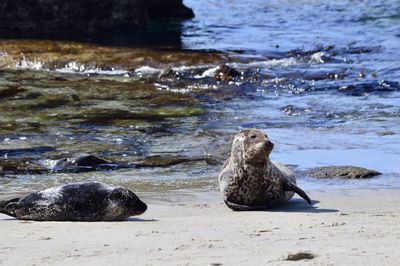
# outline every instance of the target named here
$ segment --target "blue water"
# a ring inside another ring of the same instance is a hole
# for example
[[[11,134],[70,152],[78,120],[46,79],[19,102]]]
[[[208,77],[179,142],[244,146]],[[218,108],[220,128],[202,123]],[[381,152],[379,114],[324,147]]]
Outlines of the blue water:
[[[183,46],[190,49],[211,49],[241,53],[243,57],[256,58],[262,61],[245,66],[236,64],[231,66],[247,68],[258,68],[260,72],[272,76],[274,80],[260,84],[242,85],[243,90],[254,90],[255,99],[245,102],[237,100],[228,104],[230,112],[235,112],[237,128],[262,127],[277,144],[273,158],[303,168],[328,165],[354,165],[376,169],[386,174],[386,178],[379,179],[379,185],[399,186],[400,168],[400,2],[395,0],[379,1],[300,1],[287,0],[257,1],[194,1],[186,0],[186,4],[194,9],[197,18],[184,23]],[[372,182],[366,185],[378,185]],[[347,91],[348,86],[354,88]]]
[[[242,49],[248,52],[254,51],[255,54],[273,52],[284,52],[294,49],[310,50],[319,45],[333,45],[344,48],[349,45],[364,47],[370,49],[381,47],[385,50],[385,56],[379,58],[378,62],[392,61],[393,65],[399,59],[397,49],[399,44],[400,20],[400,4],[397,0],[379,1],[368,0],[362,1],[343,0],[335,1],[324,1],[280,0],[264,1],[260,0],[236,1],[223,0],[219,1],[207,0],[203,1],[187,0],[183,2],[193,8],[196,15],[195,19],[185,22],[183,38],[184,45],[189,48],[226,50],[233,49]]]
[[[352,165],[374,169],[384,174],[369,180],[318,180],[299,176],[299,183],[306,189],[349,188],[400,188],[400,2],[395,0],[333,1],[258,0],[240,1],[191,0],[183,2],[194,10],[196,18],[182,22],[182,48],[211,54],[215,51],[231,56],[227,64],[241,72],[243,77],[230,82],[217,82],[210,77],[217,65],[209,64],[194,67],[183,64],[175,67],[176,78],[159,78],[158,74],[165,64],[148,71],[132,71],[116,64],[104,69],[93,68],[97,62],[81,66],[79,60],[68,62],[60,69],[46,69],[46,63],[21,60],[18,65],[20,70],[0,72],[0,86],[23,88],[14,96],[2,101],[0,119],[4,126],[0,132],[0,150],[49,146],[55,148],[53,152],[35,150],[34,154],[20,154],[1,159],[27,158],[31,161],[47,162],[65,156],[87,153],[132,162],[154,155],[196,157],[201,156],[228,157],[231,138],[242,128],[262,128],[276,145],[270,157],[301,170],[319,166]],[[0,194],[4,194],[41,188],[56,184],[84,180],[97,180],[145,191],[203,188],[215,188],[220,165],[208,165],[203,162],[193,162],[164,168],[128,169],[72,174],[61,173],[25,174],[0,179]],[[196,115],[166,115],[162,121],[127,119],[126,114],[146,112],[155,108],[167,108],[170,112],[194,107],[204,111]],[[124,48],[114,48],[115,55],[134,61]],[[137,80],[149,86],[136,90]],[[98,119],[94,122],[85,119],[89,114]],[[102,57],[105,49],[98,50],[98,58]],[[106,117],[109,111],[116,117]],[[93,110],[102,114],[97,117]]]

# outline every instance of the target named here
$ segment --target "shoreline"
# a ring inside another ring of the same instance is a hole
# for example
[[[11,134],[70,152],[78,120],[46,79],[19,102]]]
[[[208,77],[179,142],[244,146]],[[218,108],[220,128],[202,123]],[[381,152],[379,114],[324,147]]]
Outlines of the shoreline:
[[[315,258],[308,260],[300,260],[300,264],[309,263],[321,265],[370,264],[399,265],[400,255],[397,251],[400,241],[400,229],[397,224],[400,214],[400,196],[397,189],[339,190],[335,189],[331,191],[309,191],[314,203],[313,208],[296,196],[287,205],[267,211],[249,212],[233,212],[221,202],[217,191],[179,192],[158,195],[147,193],[139,194],[149,205],[149,209],[144,215],[130,218],[124,222],[41,222],[19,221],[0,214],[0,234],[3,240],[0,246],[0,265],[74,265],[78,264],[93,265],[132,265],[261,265],[269,262],[277,265],[293,263],[284,259],[290,254],[305,252],[313,254]]]

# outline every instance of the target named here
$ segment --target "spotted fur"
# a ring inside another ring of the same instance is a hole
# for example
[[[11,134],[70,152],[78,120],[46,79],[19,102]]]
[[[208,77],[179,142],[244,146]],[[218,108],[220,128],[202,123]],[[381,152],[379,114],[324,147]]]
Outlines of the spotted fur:
[[[122,188],[116,188],[97,182],[88,182],[86,183],[75,183],[48,189],[32,193],[20,199],[18,198],[6,201],[0,201],[0,212],[17,218],[21,220],[52,221],[111,221],[124,220],[130,216],[142,214],[147,209],[147,205],[140,200],[132,191]]]
[[[262,131],[258,130],[244,130],[237,134],[233,140],[230,158],[224,164],[223,169],[219,177],[220,190],[224,197],[224,200],[227,206],[235,210],[253,210],[270,208],[288,201],[293,197],[294,191],[298,193],[306,200],[310,203],[308,196],[302,190],[296,186],[296,181],[292,172],[285,166],[281,164],[275,164],[270,161],[269,155],[272,150],[274,145]]]

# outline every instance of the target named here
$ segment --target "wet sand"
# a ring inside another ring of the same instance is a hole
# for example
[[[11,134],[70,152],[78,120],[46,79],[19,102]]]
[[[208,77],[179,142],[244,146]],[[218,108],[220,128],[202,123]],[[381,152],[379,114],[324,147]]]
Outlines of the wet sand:
[[[174,265],[263,265],[269,262],[275,265],[294,263],[285,260],[289,254],[304,252],[314,254],[314,258],[298,262],[320,265],[347,265],[351,264],[384,265],[399,265],[400,228],[398,224],[400,213],[400,195],[397,190],[335,190],[331,191],[310,191],[310,196],[316,201],[313,208],[297,197],[284,207],[266,212],[232,212],[220,202],[218,192],[177,193],[155,197],[147,194],[140,195],[150,202],[148,211],[143,215],[124,222],[108,223],[34,222],[18,221],[0,214],[0,234],[2,240],[0,244],[0,265]]]

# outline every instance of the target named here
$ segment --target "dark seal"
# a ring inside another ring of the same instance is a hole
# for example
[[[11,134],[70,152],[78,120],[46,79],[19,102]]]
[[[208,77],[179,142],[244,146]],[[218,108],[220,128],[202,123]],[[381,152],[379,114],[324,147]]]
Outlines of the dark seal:
[[[296,186],[296,181],[293,173],[284,165],[277,163],[275,164],[270,161],[269,157],[274,145],[262,131],[253,129],[255,130],[244,130],[237,134],[233,140],[230,158],[224,164],[223,169],[219,177],[219,182],[220,190],[224,197],[225,204],[230,208],[237,211],[244,210],[257,210],[270,208],[286,202],[292,198],[295,192],[311,204],[311,201],[305,192]]]
[[[97,182],[90,182],[86,183],[75,183],[47,189],[30,194],[22,198],[17,198],[6,201],[0,201],[0,212],[16,218],[22,220],[51,221],[120,221],[134,215],[140,215],[146,211],[147,205],[138,198],[132,191],[122,188],[116,188]]]

